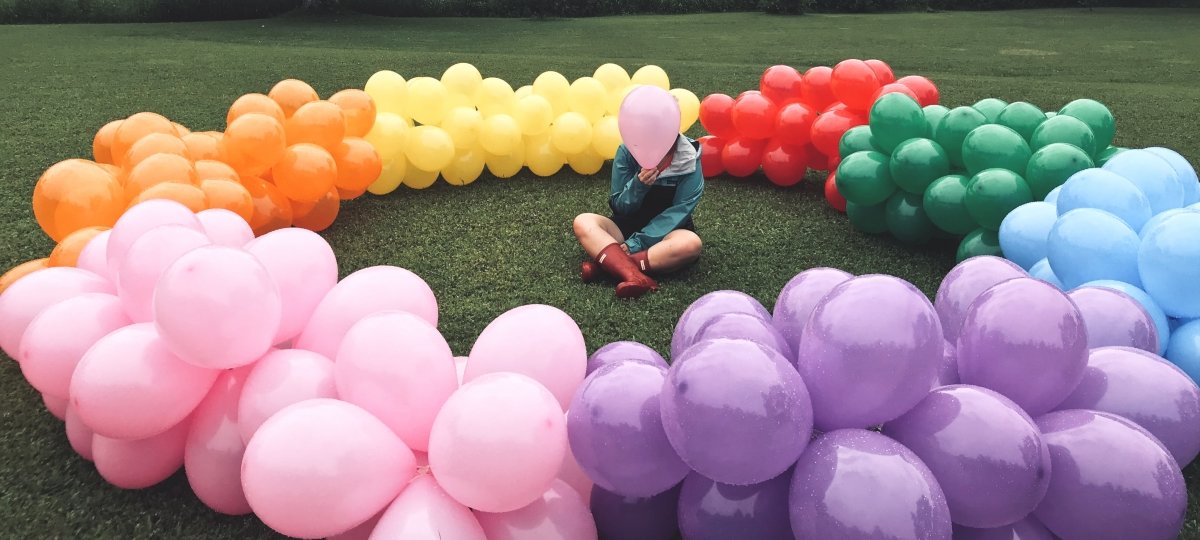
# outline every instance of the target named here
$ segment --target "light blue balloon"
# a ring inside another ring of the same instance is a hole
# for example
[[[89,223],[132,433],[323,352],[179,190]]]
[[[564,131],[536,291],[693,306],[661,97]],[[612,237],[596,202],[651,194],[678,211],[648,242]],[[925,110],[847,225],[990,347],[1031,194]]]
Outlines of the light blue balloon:
[[[1181,213],[1190,212],[1194,212],[1197,210],[1189,207],[1188,208],[1172,209],[1155,215],[1142,226],[1139,232],[1139,237],[1144,238],[1149,231],[1168,218]]]
[[[1177,152],[1166,148],[1158,147],[1145,148],[1149,152],[1153,153],[1168,162],[1177,174],[1183,190],[1183,205],[1190,205],[1200,202],[1200,181],[1195,170],[1187,160]]]
[[[1172,318],[1168,318],[1169,322],[1169,326],[1172,333],[1179,327],[1190,322],[1200,320],[1200,319],[1186,319]]]
[[[1074,173],[1064,184],[1056,203],[1059,215],[1081,208],[1092,208],[1106,211],[1115,215],[1125,221],[1134,231],[1138,231],[1152,216],[1150,202],[1137,186],[1127,179],[1115,173],[1097,168],[1090,168]]]
[[[1018,207],[1005,216],[999,230],[999,240],[1002,252],[1005,257],[1027,270],[1040,260],[1046,258],[1048,235],[1059,216],[1054,205],[1046,202],[1029,202]]]
[[[1179,318],[1200,318],[1200,212],[1183,212],[1167,218],[1147,231],[1138,253],[1138,267],[1144,288],[1159,304],[1168,315]]]
[[[1079,287],[1103,287],[1123,292],[1138,301],[1150,316],[1154,323],[1159,337],[1159,355],[1165,354],[1172,331],[1169,320],[1167,316],[1150,295],[1140,288],[1124,282],[1109,280],[1099,280],[1085,283]]]
[[[1200,381],[1200,320],[1193,320],[1178,327],[1172,334],[1165,354],[1166,358],[1180,368],[1191,377],[1193,381]]]
[[[1144,150],[1128,150],[1115,155],[1102,167],[1128,179],[1144,193],[1149,201],[1153,213],[1156,214],[1174,208],[1183,207],[1183,188],[1177,173],[1171,165],[1154,153]]]
[[[1057,201],[1061,193],[1062,187],[1061,185],[1051,190],[1047,195],[1044,200],[1045,202],[1053,204],[1057,204]]]
[[[1054,272],[1069,289],[1089,281],[1107,279],[1122,281],[1140,286],[1138,259],[1139,237],[1123,220],[1107,211],[1085,208],[1073,210],[1061,216],[1050,231],[1047,246],[1047,257]]]
[[[1028,270],[1031,277],[1045,281],[1053,285],[1060,290],[1065,290],[1064,285],[1054,273],[1047,259],[1042,259],[1037,262]]]

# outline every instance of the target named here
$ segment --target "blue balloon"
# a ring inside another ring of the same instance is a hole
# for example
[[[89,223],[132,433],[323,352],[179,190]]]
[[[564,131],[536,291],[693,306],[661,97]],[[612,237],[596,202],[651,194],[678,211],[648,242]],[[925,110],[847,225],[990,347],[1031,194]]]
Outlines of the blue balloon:
[[[1200,212],[1183,212],[1167,218],[1146,233],[1138,253],[1137,261],[1144,288],[1159,304],[1167,315],[1179,318],[1200,318]]]
[[[1183,205],[1190,205],[1200,202],[1200,182],[1196,172],[1188,161],[1179,153],[1169,149],[1160,147],[1151,147],[1144,150],[1155,154],[1169,163],[1177,174],[1183,189]]]
[[[1055,275],[1047,259],[1043,258],[1033,265],[1029,270],[1031,277],[1045,281],[1050,283],[1060,290],[1066,290],[1060,279]]]
[[[1134,231],[1138,231],[1152,215],[1150,202],[1140,189],[1129,180],[1117,174],[1099,168],[1093,168],[1080,171],[1071,176],[1062,186],[1062,190],[1056,202],[1059,215],[1063,215],[1072,210],[1080,208],[1093,208],[1110,212],[1125,221]]]
[[[1142,226],[1139,232],[1139,237],[1144,239],[1148,232],[1164,221],[1168,218],[1181,213],[1188,212],[1194,212],[1199,209],[1193,209],[1189,207],[1187,208],[1172,209],[1155,215]]]
[[[1155,325],[1159,338],[1159,355],[1165,354],[1167,348],[1167,344],[1172,332],[1169,320],[1167,316],[1150,295],[1140,288],[1127,283],[1111,280],[1098,280],[1082,284],[1081,287],[1102,287],[1116,290],[1125,293],[1138,301],[1150,316]]]
[[[1113,156],[1102,168],[1120,175],[1128,179],[1142,191],[1149,200],[1152,212],[1156,214],[1172,208],[1182,207],[1184,202],[1184,190],[1178,175],[1170,164],[1154,153],[1144,150],[1128,150]]]
[[[1193,321],[1200,320],[1200,319],[1181,319],[1177,318],[1169,317],[1169,326],[1172,333],[1179,327]]]
[[[1184,371],[1194,381],[1200,381],[1200,320],[1194,320],[1180,326],[1172,334],[1165,354],[1166,358]]]
[[[1107,279],[1122,281],[1140,286],[1138,251],[1140,240],[1136,232],[1117,216],[1102,210],[1084,208],[1073,210],[1061,216],[1052,228],[1048,238],[1047,257],[1054,272],[1069,289],[1089,281]]]
[[[1056,204],[1062,190],[1062,186],[1060,185],[1051,190],[1047,195],[1044,200],[1044,201],[1052,204]]]
[[[1048,234],[1059,217],[1054,204],[1044,202],[1031,202],[1022,205],[1010,212],[1003,220],[999,230],[999,240],[1002,252],[1005,257],[1027,270],[1040,260],[1046,258]]]

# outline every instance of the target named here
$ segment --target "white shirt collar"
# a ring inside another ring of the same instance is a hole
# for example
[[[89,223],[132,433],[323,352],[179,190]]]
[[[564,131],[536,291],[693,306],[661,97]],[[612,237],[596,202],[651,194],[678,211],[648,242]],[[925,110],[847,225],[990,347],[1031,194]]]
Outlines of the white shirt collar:
[[[675,176],[689,174],[693,173],[696,168],[698,159],[698,153],[686,137],[680,134],[676,140],[674,156],[671,163],[668,168],[663,171],[659,176]]]

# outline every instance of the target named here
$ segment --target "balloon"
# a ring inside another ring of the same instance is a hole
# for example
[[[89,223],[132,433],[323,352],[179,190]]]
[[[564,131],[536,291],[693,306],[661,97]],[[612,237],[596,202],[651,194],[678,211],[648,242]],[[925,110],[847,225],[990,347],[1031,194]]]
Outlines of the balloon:
[[[484,532],[489,540],[516,540],[524,538],[567,538],[585,540],[595,540],[597,536],[597,529],[589,509],[582,497],[562,481],[556,480],[542,496],[529,505],[513,511],[502,513],[492,513],[476,511],[475,515]]]
[[[1082,287],[1069,292],[1070,296],[1082,313],[1088,328],[1089,348],[1108,346],[1126,346],[1140,349],[1155,353],[1160,352],[1160,341],[1153,319],[1137,300],[1122,291],[1096,287]]]
[[[724,139],[737,138],[739,134],[732,121],[732,112],[735,102],[733,98],[724,94],[710,94],[701,101],[699,112],[699,117],[703,126],[709,133]]]
[[[1019,175],[1025,173],[1031,154],[1030,147],[1016,131],[1001,125],[989,124],[973,129],[964,139],[962,145],[962,158],[968,173],[973,175],[985,170],[995,168],[1006,169]]]
[[[646,65],[636,70],[631,77],[631,84],[637,85],[655,86],[663,90],[670,90],[670,85],[669,78],[665,72],[661,67],[654,65]]]
[[[472,349],[464,381],[470,381],[487,374],[508,371],[524,374],[538,381],[550,390],[564,410],[568,407],[575,391],[582,381],[586,370],[586,347],[583,336],[574,320],[559,309],[544,305],[526,305],[505,312],[490,323],[478,337]],[[529,339],[536,333],[541,339]]]
[[[517,100],[512,114],[524,135],[539,135],[549,130],[554,119],[553,110],[549,101],[539,95],[528,95]]]
[[[381,176],[383,163],[381,157],[372,144],[361,138],[347,137],[331,152],[335,162],[337,174],[334,184],[337,188],[352,191],[365,189]]]
[[[289,145],[295,145],[301,143],[310,143],[324,148],[331,151],[339,144],[346,135],[346,120],[341,108],[337,104],[327,101],[320,100],[304,104],[286,121],[285,126],[286,137]]]
[[[922,205],[929,219],[940,229],[952,234],[965,234],[979,227],[966,209],[964,202],[967,192],[968,178],[962,175],[955,174],[941,177],[931,183],[924,193]]]
[[[715,339],[742,339],[751,341],[776,352],[795,366],[795,349],[789,346],[780,333],[772,326],[772,322],[751,314],[734,312],[716,315],[703,325],[695,336],[695,343]]]
[[[467,185],[477,180],[484,170],[485,164],[484,152],[480,146],[467,150],[460,150],[450,165],[441,171],[448,184],[455,185]]]
[[[591,149],[605,159],[614,159],[621,142],[621,138],[617,118],[610,116],[605,116],[593,126],[591,144]]]
[[[126,314],[135,322],[151,322],[153,318],[153,299],[159,279],[168,267],[185,254],[195,249],[212,243],[204,233],[181,225],[164,225],[144,232],[132,245],[118,267],[117,291]]]
[[[871,234],[881,234],[888,231],[888,227],[886,221],[886,204],[882,203],[877,205],[865,206],[848,201],[846,205],[846,210],[847,216],[852,226],[861,231]]]
[[[788,345],[786,356],[795,352],[801,334],[812,312],[823,297],[837,285],[853,277],[852,274],[833,268],[813,268],[800,273],[787,282],[781,291],[773,308],[771,322]]]
[[[999,257],[1003,255],[999,243],[998,232],[980,228],[966,234],[961,241],[956,252],[956,262],[961,262],[968,258],[986,255]]]
[[[439,127],[428,125],[422,125],[410,130],[405,155],[409,163],[419,169],[427,171],[436,171],[440,170],[449,164],[453,158],[455,149],[454,141],[446,131]],[[515,128],[515,122],[508,116],[496,116],[488,121],[506,117]],[[486,125],[480,136],[497,136],[487,130]],[[486,146],[486,139],[481,138]],[[519,141],[519,129],[517,135]]]
[[[68,267],[56,267],[37,270],[13,282],[0,297],[0,348],[11,358],[17,358],[22,338],[31,322],[44,310],[58,303],[86,293],[97,293],[116,294],[113,286],[103,278],[87,271]]]
[[[1095,161],[1095,165],[1102,168],[1111,158],[1129,149],[1110,146],[1109,147],[1098,152]]]
[[[761,76],[759,87],[763,96],[777,104],[782,104],[790,102],[798,102],[801,98],[801,84],[802,76],[796,69],[785,65],[776,65],[766,69]]]
[[[339,107],[344,117],[344,128],[346,137],[364,137],[373,127],[378,110],[376,103],[366,91],[355,89],[346,89],[333,94],[328,100]]]
[[[922,76],[916,75],[910,75],[898,79],[896,83],[902,84],[910,88],[917,96],[919,104],[925,107],[936,105],[939,101],[939,91],[932,81]]]
[[[600,82],[610,91],[620,89],[629,85],[631,81],[630,77],[624,68],[616,64],[611,63],[607,63],[598,67],[595,71],[592,77]]]
[[[162,153],[171,154],[185,158],[190,159],[186,144],[175,134],[152,133],[137,141],[129,150],[123,160],[123,173],[133,169],[138,163],[155,154]]]
[[[887,201],[885,209],[885,220],[892,235],[903,243],[912,244],[923,244],[929,242],[936,232],[936,227],[928,217],[922,206],[922,196],[910,193],[897,192]]]
[[[593,135],[593,129],[586,117],[579,113],[573,112],[567,112],[556,118],[550,129],[549,139],[554,149],[566,155],[572,155],[580,153],[590,148]],[[627,137],[623,131],[621,137]]]
[[[1097,280],[1083,283],[1080,287],[1101,287],[1122,292],[1136,300],[1151,318],[1155,326],[1159,345],[1158,354],[1163,354],[1166,350],[1168,340],[1170,336],[1170,328],[1167,315],[1162,310],[1154,299],[1142,289],[1124,282],[1111,280]]]
[[[184,464],[190,486],[203,503],[219,513],[230,515],[250,514],[251,510],[243,492],[241,480],[241,467],[245,446],[238,432],[238,399],[246,379],[247,369],[226,371],[217,379],[207,397],[200,403],[191,419],[184,450]]]
[[[895,147],[889,161],[889,168],[892,179],[901,189],[919,196],[924,194],[927,189],[935,180],[949,174],[949,162],[945,151],[934,141],[923,138],[910,138]]]
[[[153,133],[160,133],[172,135],[177,135],[173,125],[170,120],[158,114],[150,112],[140,112],[132,115],[120,123],[113,134],[110,147],[110,154],[113,165],[122,166],[129,149],[142,138]]]
[[[982,256],[969,259],[958,264],[943,278],[935,297],[934,305],[938,314],[945,339],[952,344],[956,343],[968,308],[984,291],[1001,282],[1018,277],[1025,277],[1025,273],[1016,265],[1007,260],[996,257]]]
[[[440,538],[468,540],[485,540],[485,534],[476,518],[469,509],[454,500],[442,490],[433,476],[422,474],[413,479],[383,513],[369,538],[380,540],[403,538]]]
[[[238,401],[237,427],[243,442],[249,442],[256,431],[271,416],[290,405],[311,399],[337,397],[334,375],[334,365],[331,360],[315,353],[298,349],[273,350],[254,364],[247,376]]]
[[[74,451],[82,458],[87,461],[93,461],[93,457],[92,447],[94,435],[90,428],[85,425],[79,417],[73,406],[68,405],[65,420],[65,429],[68,441]]]
[[[244,224],[253,219],[254,201],[248,189],[237,180],[213,179],[201,181],[200,188],[211,209],[219,209],[227,211]],[[247,224],[246,231],[252,231]]]
[[[219,143],[221,159],[230,165],[242,175],[258,175],[267,171],[282,158],[286,149],[286,137],[284,125],[274,118],[260,113],[250,113],[239,117],[228,125]]]
[[[755,315],[765,320],[770,320],[770,314],[756,299],[740,291],[723,290],[708,293],[700,297],[689,306],[680,317],[675,327],[671,342],[670,357],[677,360],[684,351],[696,342],[696,338],[703,326],[719,315],[734,312]]]
[[[932,130],[932,139],[945,149],[952,168],[961,168],[965,167],[963,159],[963,144],[968,135],[975,129],[984,125],[987,121],[986,117],[977,110],[971,107],[958,107],[949,111]]]
[[[112,278],[108,264],[107,257],[108,241],[111,235],[111,230],[107,230],[100,233],[90,240],[81,250],[74,266],[97,275],[111,282]],[[37,261],[31,261],[9,271],[0,280],[0,294],[4,291],[6,286],[3,282],[7,277],[21,268]],[[42,259],[44,267],[48,260]]]
[[[438,170],[429,171],[423,170],[415,166],[408,168],[403,180],[404,185],[414,189],[426,189],[433,185],[436,181],[439,174]],[[453,153],[451,153],[451,159],[453,159]]]
[[[20,368],[27,381],[37,390],[48,396],[63,399],[68,398],[72,376],[81,358],[99,340],[110,333],[132,323],[123,311],[119,299],[111,294],[95,293],[86,293],[57,302],[42,310],[29,323],[21,338],[15,359],[20,363]]]
[[[1008,105],[1008,103],[996,98],[986,98],[975,103],[972,107],[984,114],[989,124],[996,124],[1001,113]]]
[[[683,482],[678,501],[678,521],[682,534],[689,539],[768,538],[792,538],[788,507],[789,489],[792,477],[791,468],[783,473],[762,483],[746,486],[721,484],[692,471]]]
[[[319,97],[315,90],[305,82],[294,79],[287,79],[279,82],[269,91],[268,96],[279,104],[286,117],[290,117],[303,105],[310,102],[317,101]]]
[[[473,96],[478,87],[482,81],[482,76],[477,68],[471,64],[467,63],[457,63],[446,69],[443,73],[440,80],[449,92],[457,93],[469,96]]]
[[[1073,145],[1062,143],[1052,143],[1042,147],[1032,154],[1025,170],[1025,178],[1031,189],[1035,200],[1041,200],[1046,199],[1051,190],[1063,185],[1069,178],[1079,172],[1092,167],[1093,163],[1091,159],[1084,151]]]
[[[927,105],[923,107],[923,113],[925,117],[928,128],[926,137],[932,137],[934,127],[948,114],[949,110],[948,108],[940,105]]]
[[[638,163],[645,168],[655,168],[676,142],[680,115],[679,105],[668,92],[649,86],[642,86],[631,91],[623,103],[618,118],[620,133],[625,145]],[[565,153],[574,153],[567,150],[560,147]],[[738,117],[735,109],[734,118]]]
[[[849,201],[859,205],[875,205],[885,202],[896,190],[896,186],[891,176],[888,156],[882,153],[873,151],[861,151],[846,157],[837,168],[837,189]]]
[[[1066,143],[1079,148],[1090,156],[1097,154],[1097,145],[1094,136],[1088,126],[1079,120],[1070,116],[1058,115],[1043,122],[1036,128],[1030,141],[1030,146],[1036,150],[1053,143]]]
[[[779,110],[777,104],[767,97],[759,93],[747,93],[738,97],[732,108],[732,123],[742,137],[755,140],[771,138],[775,132],[775,125]]]
[[[862,125],[853,127],[846,131],[839,143],[839,148],[838,155],[843,159],[856,152],[863,151],[882,151],[875,143],[872,132],[871,127],[867,125]]]
[[[1048,238],[1047,253],[1050,264],[1056,274],[1067,287],[1076,287],[1086,282],[1101,279],[1113,279],[1140,286],[1138,255],[1140,240],[1136,232],[1117,216],[1101,210],[1081,208],[1069,212],[1061,216],[1052,229]]]
[[[811,140],[812,145],[827,156],[833,156],[838,153],[840,141],[845,133],[853,127],[868,124],[867,118],[848,110],[840,109],[821,113],[812,124]]]
[[[827,66],[816,66],[807,70],[803,75],[801,82],[801,93],[802,101],[820,111],[837,99],[834,95],[831,87],[832,77],[832,69]]]
[[[155,485],[171,477],[183,464],[184,451],[189,424],[186,420],[162,433],[148,438],[133,440],[117,439],[106,437],[97,433],[93,436],[91,452],[97,471],[108,482],[121,489],[144,489]]]
[[[1185,212],[1167,218],[1146,233],[1138,250],[1137,267],[1145,286],[1145,290],[1161,307],[1166,314],[1178,318],[1195,318],[1200,316],[1200,294],[1190,284],[1194,284],[1199,267],[1194,265],[1200,260],[1200,252],[1191,240],[1185,240],[1200,230],[1200,214],[1193,212]]]
[[[586,504],[590,503],[592,489],[594,485],[592,481],[583,470],[573,455],[569,443],[564,454],[564,458],[557,475],[558,479],[563,481],[580,495]]]
[[[726,143],[721,152],[721,161],[726,170],[730,175],[740,178],[749,176],[758,170],[761,165],[763,152],[766,144],[762,141],[742,139],[734,139]]]
[[[619,538],[625,540],[672,540],[678,537],[679,530],[677,513],[681,484],[660,494],[647,498],[627,497],[609,492],[598,486],[592,487],[590,507],[599,533],[603,538]]]
[[[1077,99],[1067,104],[1059,111],[1059,115],[1078,118],[1095,134],[1095,144],[1097,149],[1103,149],[1112,143],[1115,132],[1115,119],[1107,107],[1096,101],[1089,99]]]
[[[788,145],[777,139],[771,139],[764,149],[761,159],[764,173],[773,184],[782,187],[789,187],[797,184],[803,180],[807,167],[806,163],[807,153],[803,147]]]
[[[17,281],[37,271],[45,269],[49,267],[49,258],[42,258],[25,262],[10,269],[0,277],[0,293],[2,293],[10,286]],[[91,271],[90,268],[80,268],[87,270]],[[100,236],[106,236],[105,232]]]
[[[428,77],[414,77],[408,81],[407,109],[413,120],[421,124],[431,126],[440,124],[450,107],[449,94],[446,87],[439,80]]]
[[[219,133],[192,133],[181,137],[187,147],[188,156],[195,160],[216,160],[221,158],[220,149],[220,140],[224,137]]]
[[[591,124],[600,119],[605,113],[605,105],[604,101],[608,91],[601,82],[591,77],[579,77],[569,87],[567,97],[569,110],[582,114]]]
[[[1183,203],[1183,188],[1178,175],[1170,164],[1152,152],[1144,150],[1129,150],[1113,157],[1104,164],[1103,169],[1120,175],[1130,180],[1143,192],[1150,201],[1152,212],[1156,214],[1170,209],[1182,207]]]
[[[881,96],[870,108],[870,116],[869,121],[874,142],[883,152],[893,152],[904,141],[925,136],[928,130],[923,111],[915,99],[902,94],[892,93]]]
[[[975,174],[968,182],[964,202],[968,214],[983,228],[994,231],[999,230],[1004,218],[1011,212],[1021,205],[1032,201],[1033,197],[1030,187],[1018,174],[1006,169],[990,168]]]
[[[830,173],[824,184],[824,192],[826,200],[831,207],[840,212],[845,213],[847,202],[838,191],[836,185],[836,173]]]
[[[872,101],[877,101],[879,96],[891,93],[898,93],[903,94],[911,98],[915,101],[918,101],[918,97],[915,92],[905,85],[897,83],[892,83],[881,86]]]
[[[363,138],[376,149],[383,163],[399,158],[404,159],[409,136],[412,129],[402,117],[390,113],[382,112],[377,117],[374,125]]]
[[[66,237],[51,251],[47,265],[52,266],[77,266],[78,259],[81,251],[96,237],[106,231],[111,230],[107,227],[88,227],[74,232]]]
[[[97,131],[93,140],[93,159],[98,163],[113,164],[112,146],[115,135],[124,120],[119,119],[108,122]]]
[[[1159,147],[1152,147],[1145,150],[1156,155],[1168,163],[1174,169],[1184,191],[1183,205],[1193,205],[1200,201],[1200,184],[1197,180],[1197,173],[1183,156],[1172,150]]]
[[[998,527],[985,529],[970,528],[955,524],[953,528],[953,538],[964,540],[1055,540],[1055,536],[1033,516],[1030,515],[1015,523]]]
[[[263,266],[272,280],[279,288],[282,310],[281,322],[272,342],[280,343],[297,336],[327,293],[336,285],[338,272],[336,259],[330,245],[316,233],[298,228],[288,228],[275,231],[262,236],[245,245],[245,250],[255,257]]]
[[[654,350],[647,346],[637,342],[629,341],[620,341],[607,344],[597,350],[588,358],[586,375],[590,375],[608,365],[622,363],[630,361],[659,366],[665,369],[669,368],[666,361]]]
[[[474,96],[474,102],[480,113],[487,117],[499,114],[510,114],[515,106],[517,97],[509,84],[503,80],[492,77],[483,80]],[[554,95],[537,92],[551,102],[554,107],[556,114],[566,110],[566,96],[569,86],[565,78],[555,73],[561,81],[561,88],[556,87]],[[534,88],[540,88],[536,82]],[[543,77],[537,78],[540,82]]]
[[[364,85],[364,91],[375,101],[380,115],[385,113],[403,115],[406,109],[407,83],[403,77],[393,71],[383,70],[372,75]]]
[[[1041,109],[1029,103],[1021,101],[1008,104],[1002,109],[996,118],[996,122],[1017,132],[1027,142],[1031,141],[1036,128],[1046,121],[1046,115]]]
[[[1050,266],[1048,259],[1043,258],[1037,262],[1028,270],[1030,277],[1048,282],[1060,290],[1066,290],[1067,288],[1055,274]]]
[[[725,168],[722,159],[722,155],[725,145],[725,141],[712,135],[699,138],[700,147],[700,155],[702,171],[703,175],[707,178],[719,175],[725,173]]]
[[[674,97],[679,104],[681,113],[679,132],[688,132],[699,118],[699,108],[700,102],[697,96],[689,90],[681,88],[670,89],[670,94]]]
[[[118,181],[104,169],[94,163],[82,160],[66,160],[53,165],[44,172],[35,185],[33,196],[33,213],[40,227],[55,242],[61,241],[75,231],[94,226],[111,227],[122,213],[126,201],[124,191]]]
[[[271,183],[256,177],[249,177],[243,180],[243,184],[251,196],[254,207],[252,218],[249,223],[255,234],[263,234],[289,226],[293,223],[293,213],[291,205],[286,197]]]
[[[1018,207],[1004,217],[999,230],[999,241],[1005,257],[1027,270],[1047,256],[1047,245],[1050,232],[1058,218],[1057,210],[1053,204],[1044,202],[1029,202]]]
[[[835,97],[853,110],[866,112],[872,105],[871,100],[882,84],[870,66],[861,60],[853,59],[840,62],[832,69],[830,87]]]
[[[525,148],[524,144],[518,144],[513,148],[512,152],[505,154],[493,154],[489,152],[485,152],[485,163],[490,173],[498,178],[506,179],[510,178],[520,171],[524,164],[525,158],[524,154]]]

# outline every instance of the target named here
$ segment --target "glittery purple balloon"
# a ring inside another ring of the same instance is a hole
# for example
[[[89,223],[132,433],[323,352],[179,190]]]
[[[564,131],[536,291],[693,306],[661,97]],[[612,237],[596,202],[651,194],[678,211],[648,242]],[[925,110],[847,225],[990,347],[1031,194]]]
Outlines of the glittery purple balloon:
[[[954,345],[947,341],[944,344],[942,359],[933,387],[945,386],[960,383],[957,361],[957,352]]]
[[[696,335],[695,342],[698,343],[707,340],[720,338],[749,340],[774,350],[795,366],[795,351],[790,349],[784,339],[771,323],[755,315],[743,313],[725,313],[714,317],[702,326]]]
[[[1034,515],[1057,536],[1070,539],[1109,540],[1162,540],[1176,538],[1180,532],[1186,512],[1187,495],[1183,477],[1175,461],[1165,448],[1148,433],[1131,421],[1109,413],[1076,409],[1049,413],[1036,420],[1050,451],[1053,471],[1048,491]]]
[[[1019,278],[1003,282],[985,291],[971,306],[964,321],[957,346],[959,373],[962,382],[995,390],[1014,401],[1033,417],[1053,409],[1066,398],[1079,382],[1087,362],[1087,335],[1082,315],[1066,295],[1048,283],[1030,278]]]
[[[1033,516],[1028,516],[1022,520],[1012,524],[994,528],[983,529],[966,527],[955,524],[953,530],[953,540],[1057,540],[1051,532]]]
[[[794,277],[785,284],[773,308],[772,323],[785,339],[790,350],[794,352],[797,348],[802,330],[819,301],[837,285],[853,277],[853,274],[835,268],[813,268],[802,272]]]
[[[944,492],[954,523],[981,528],[1001,526],[1015,522],[1033,511],[1045,493],[1051,473],[1048,451],[1033,420],[1012,401],[991,390],[970,385],[954,385],[935,389],[904,415],[884,425],[882,433],[905,445],[929,467]]]
[[[691,540],[725,540],[737,538],[756,539],[789,540],[793,538],[789,517],[789,490],[792,474],[790,469],[782,474],[765,482],[748,486],[737,486],[719,483],[694,472],[685,479],[679,500],[678,517],[680,529],[684,538]]]
[[[1159,337],[1153,321],[1150,316],[1138,301],[1125,293],[1112,289],[1097,287],[1081,287],[1070,291],[1068,295],[1077,306],[1084,318],[1088,334],[1088,347],[1093,348],[1109,346],[1128,346],[1152,352],[1159,352]]]
[[[944,342],[937,314],[928,299],[910,283],[892,276],[870,275],[853,278],[837,285],[817,306],[803,331],[798,351],[798,368],[812,396],[815,427],[823,431],[851,427],[864,428],[894,419],[917,403],[930,389],[943,358]]]
[[[688,347],[695,343],[695,338],[701,327],[717,315],[735,312],[756,315],[767,321],[771,320],[770,314],[756,299],[740,291],[722,290],[705,294],[691,304],[680,317],[674,331],[671,344],[671,359],[678,359]]]
[[[1178,367],[1151,353],[1127,347],[1106,347],[1092,350],[1082,380],[1071,395],[1060,405],[1059,409],[1091,409],[1119,415],[1136,423],[1156,437],[1171,453],[1180,468],[1190,463],[1200,452],[1200,388]]]
[[[737,485],[755,484],[774,478],[790,467],[808,444],[812,429],[812,411],[809,393],[802,378],[782,356],[770,349],[746,340],[717,339],[702,342],[692,347],[671,366],[660,398],[662,421],[672,447],[693,470],[720,482]]]
[[[933,475],[917,456],[898,442],[876,432],[858,429],[844,429],[823,434],[811,444],[797,463],[790,489],[790,518],[793,532],[798,540],[950,540],[952,527],[949,512],[944,495]]]
[[[605,365],[627,361],[635,361],[660,366],[665,369],[669,366],[664,359],[653,349],[640,343],[632,341],[619,341],[605,345],[594,352],[588,360],[586,374],[589,375]]]
[[[942,328],[945,338],[952,343],[956,342],[967,311],[976,298],[986,290],[999,283],[1013,278],[1028,277],[1027,273],[1014,263],[1002,258],[991,256],[977,256],[965,260],[957,265],[943,278],[936,295],[934,303],[942,324]]]
[[[682,483],[664,492],[647,498],[628,497],[612,493],[598,486],[592,487],[590,507],[596,523],[600,538],[626,540],[673,540],[679,533],[677,510]]]

